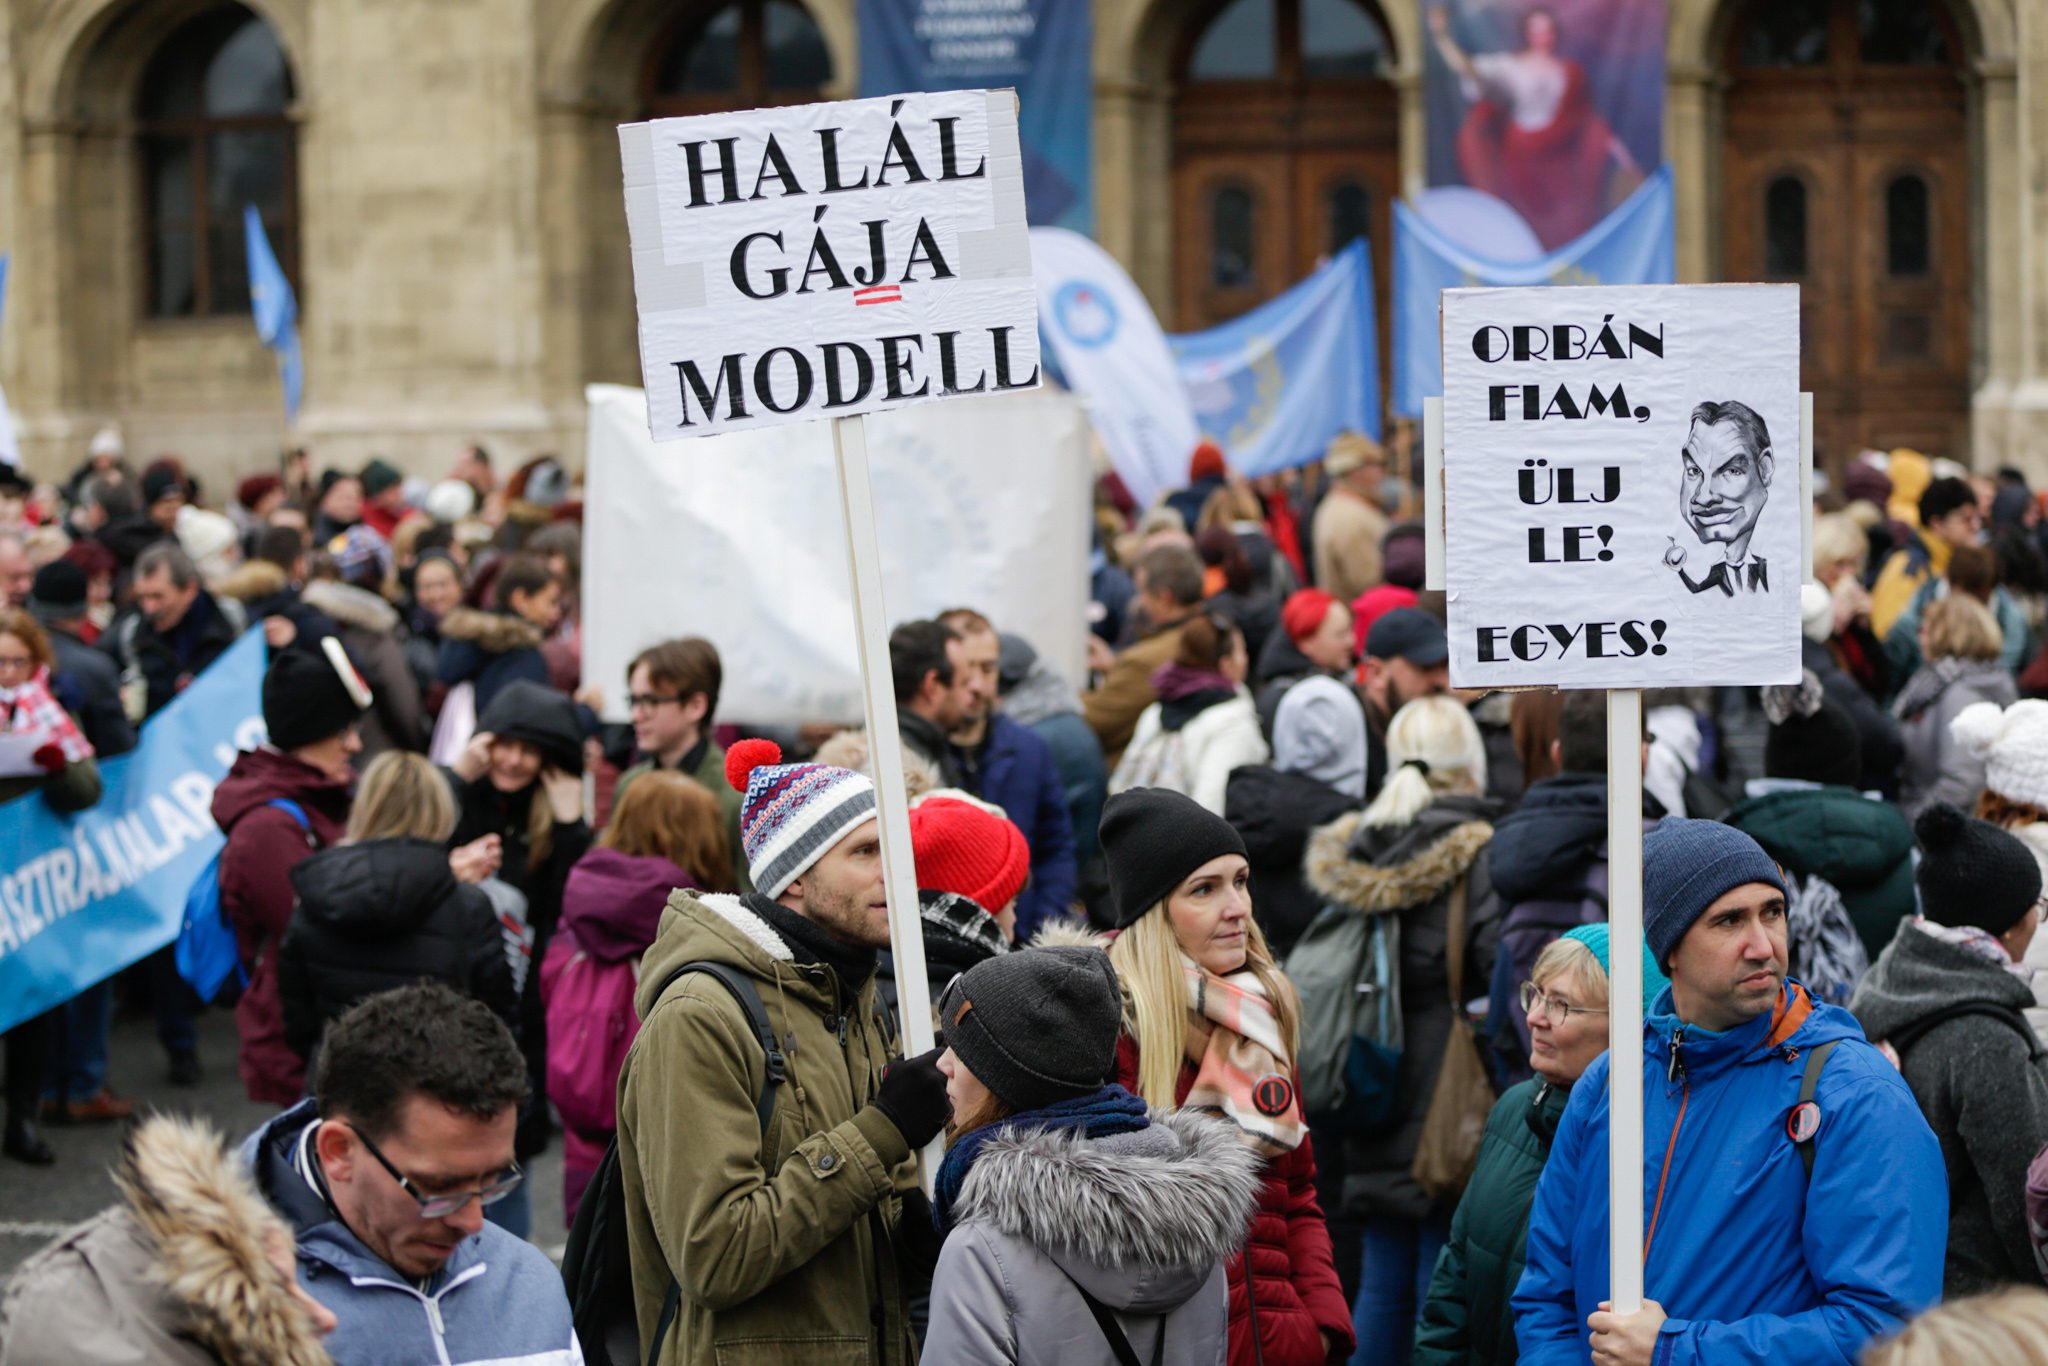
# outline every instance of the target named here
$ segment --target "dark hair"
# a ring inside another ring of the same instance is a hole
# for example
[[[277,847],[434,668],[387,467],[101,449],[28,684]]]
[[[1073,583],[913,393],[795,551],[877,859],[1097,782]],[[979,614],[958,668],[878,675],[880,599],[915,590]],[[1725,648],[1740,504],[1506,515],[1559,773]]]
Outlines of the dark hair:
[[[540,593],[550,584],[559,583],[558,577],[542,557],[519,553],[506,558],[492,585],[492,606],[500,611],[511,610],[514,591],[530,596]]]
[[[695,636],[661,642],[642,651],[631,660],[626,671],[629,687],[632,674],[643,664],[647,666],[652,680],[658,685],[674,689],[683,702],[700,693],[706,698],[706,712],[701,724],[707,730],[717,709],[722,680],[722,663],[717,650],[709,641]]]
[[[1922,530],[1929,529],[1933,522],[1976,503],[1976,494],[1965,480],[1953,476],[1934,479],[1921,495],[1917,505]]]
[[[426,551],[435,549],[448,550],[453,548],[455,541],[455,528],[451,524],[435,522],[421,529],[416,536],[413,543],[415,555],[423,555]]]
[[[1572,690],[1564,693],[1558,726],[1559,766],[1561,771],[1579,773],[1605,773],[1608,759],[1607,698],[1604,690]]]
[[[1234,623],[1213,611],[1190,618],[1181,631],[1175,662],[1187,668],[1214,672],[1219,671],[1222,663],[1233,652],[1234,644],[1240,633]]]
[[[1953,590],[1967,594],[1988,606],[2000,581],[1998,559],[1990,550],[1974,546],[1957,546],[1952,553],[1945,577]]]
[[[508,1028],[482,1003],[439,983],[424,982],[372,995],[327,1024],[321,1043],[313,1087],[322,1118],[346,1118],[374,1142],[397,1131],[403,1106],[409,1096],[419,1093],[482,1121],[525,1104],[530,1094],[524,1060]]]
[[[975,609],[963,607],[956,607],[940,612],[934,619],[953,630],[962,637],[980,633],[997,634],[997,629],[987,617]]]
[[[1752,454],[1760,455],[1773,449],[1766,422],[1755,411],[1739,401],[1703,401],[1694,408],[1691,417],[1692,424],[1702,424],[1710,427],[1723,424],[1733,425]]]
[[[138,556],[133,566],[133,578],[138,581],[161,571],[167,572],[174,586],[182,590],[197,582],[199,575],[194,562],[174,542],[160,541],[147,546]]]
[[[1195,539],[1196,550],[1205,565],[1222,569],[1227,589],[1235,594],[1248,594],[1252,588],[1253,574],[1249,559],[1236,533],[1229,526],[1212,526],[1199,533]]]
[[[915,699],[927,676],[936,672],[942,685],[950,686],[953,682],[954,669],[946,647],[949,642],[960,639],[958,632],[936,620],[908,622],[898,626],[890,635],[889,644],[895,698],[900,707]]]
[[[108,471],[85,481],[78,499],[82,505],[96,505],[102,509],[109,521],[131,516],[139,509],[135,484],[117,471]]]
[[[1143,578],[1146,591],[1167,593],[1182,607],[1191,607],[1203,601],[1203,564],[1195,552],[1183,545],[1161,545],[1153,548],[1140,557],[1136,569]]]
[[[253,558],[271,563],[282,568],[289,574],[307,548],[305,535],[299,528],[287,526],[271,526],[263,529],[256,537]]]
[[[2016,525],[2000,527],[1994,534],[1992,545],[1998,561],[1999,581],[2027,593],[2048,593],[2048,563],[2032,533]]]
[[[582,528],[571,522],[554,522],[535,530],[521,545],[522,552],[546,558],[559,554],[567,561],[571,580],[580,580],[583,548]]]

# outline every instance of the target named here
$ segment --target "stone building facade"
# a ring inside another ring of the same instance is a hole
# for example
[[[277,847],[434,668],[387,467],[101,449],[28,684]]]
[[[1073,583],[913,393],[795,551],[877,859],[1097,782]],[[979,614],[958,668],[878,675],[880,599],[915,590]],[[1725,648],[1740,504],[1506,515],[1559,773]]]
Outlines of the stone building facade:
[[[639,380],[614,124],[647,116],[852,94],[858,80],[855,0],[248,0],[4,0],[0,29],[0,247],[13,251],[0,369],[32,469],[68,470],[102,421],[120,420],[134,455],[175,449],[215,476],[258,467],[284,439],[275,366],[252,334],[239,244],[241,203],[253,199],[300,294],[307,389],[296,433],[324,465],[383,454],[418,470],[440,469],[461,442],[479,438],[507,459],[581,448],[583,384]],[[2025,0],[1670,0],[1665,149],[1676,170],[1680,279],[1798,278],[1806,288],[1808,385],[1821,394],[1823,455],[1894,443],[2048,476],[2048,11]],[[1203,326],[1280,291],[1348,232],[1371,237],[1385,309],[1390,199],[1421,188],[1424,18],[1413,0],[1095,0],[1095,234],[1131,271],[1170,329]],[[1920,256],[1898,255],[1899,223],[1918,224]],[[1872,44],[1871,14],[1912,41]],[[1785,245],[1795,198],[1799,251]]]

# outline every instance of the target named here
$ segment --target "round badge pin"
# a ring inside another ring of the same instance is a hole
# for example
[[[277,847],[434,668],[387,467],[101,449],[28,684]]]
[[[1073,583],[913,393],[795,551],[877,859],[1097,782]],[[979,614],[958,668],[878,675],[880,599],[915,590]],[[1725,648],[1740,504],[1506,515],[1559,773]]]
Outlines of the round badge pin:
[[[1822,1117],[1819,1107],[1814,1102],[1808,1101],[1795,1106],[1787,1117],[1786,1126],[1787,1135],[1796,1143],[1804,1142],[1814,1137],[1820,1126]]]
[[[1256,1081],[1252,1089],[1252,1098],[1254,1106],[1260,1113],[1269,1117],[1278,1117],[1284,1115],[1293,1107],[1293,1087],[1290,1079],[1283,1075],[1275,1073],[1265,1075]]]

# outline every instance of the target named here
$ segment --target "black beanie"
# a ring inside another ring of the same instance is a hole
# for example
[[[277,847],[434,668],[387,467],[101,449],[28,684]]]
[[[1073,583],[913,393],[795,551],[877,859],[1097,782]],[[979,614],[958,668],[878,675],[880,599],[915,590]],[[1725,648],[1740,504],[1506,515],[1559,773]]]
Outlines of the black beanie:
[[[502,738],[530,743],[541,752],[544,761],[576,777],[583,773],[583,735],[575,703],[567,694],[525,678],[503,686],[477,721],[477,730]]]
[[[1115,1079],[1122,1008],[1117,976],[1105,951],[1084,944],[1029,948],[985,960],[954,979],[940,999],[939,1018],[942,1040],[986,1088],[1015,1112],[1029,1112],[1090,1094]]]
[[[88,576],[79,566],[69,561],[60,559],[47,564],[37,571],[28,605],[32,613],[43,622],[70,620],[85,614],[88,606],[89,586]]]
[[[1809,671],[1805,676],[1809,687],[1766,689],[1765,705],[1771,720],[1764,751],[1764,770],[1766,777],[1798,780],[1860,789],[1862,782],[1861,736],[1851,715],[1839,704],[1825,697],[1817,678]],[[1798,693],[1773,708],[1771,694]]]
[[[1914,830],[1924,853],[1916,875],[1924,916],[1947,927],[1972,926],[1997,937],[2019,923],[2040,897],[2042,886],[2040,867],[2024,842],[1989,821],[1969,817],[1953,805],[1938,803],[1924,810],[1914,821]]]
[[[317,649],[289,648],[278,654],[267,671],[262,685],[262,711],[272,746],[289,751],[336,736],[358,721],[371,701],[369,690],[355,671],[337,639],[324,636]]]
[[[1166,897],[1197,868],[1222,855],[1231,854],[1248,857],[1245,843],[1237,829],[1184,794],[1164,788],[1134,788],[1110,797],[1105,805],[1100,827],[1116,929],[1127,928]]]

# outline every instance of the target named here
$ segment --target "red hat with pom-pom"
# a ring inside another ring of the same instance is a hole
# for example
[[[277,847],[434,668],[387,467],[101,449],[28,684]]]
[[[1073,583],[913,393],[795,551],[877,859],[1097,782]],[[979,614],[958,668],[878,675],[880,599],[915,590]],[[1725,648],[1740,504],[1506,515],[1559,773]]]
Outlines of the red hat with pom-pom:
[[[978,803],[934,794],[912,807],[909,818],[919,889],[954,893],[972,900],[993,915],[1001,912],[1020,892],[1030,873],[1030,850],[1024,834],[1013,822]]]
[[[875,789],[868,777],[845,768],[816,763],[782,764],[780,747],[765,739],[749,739],[736,742],[726,755],[726,777],[734,789],[742,794],[741,841],[755,889],[765,897],[776,897],[856,827],[876,814]]]

